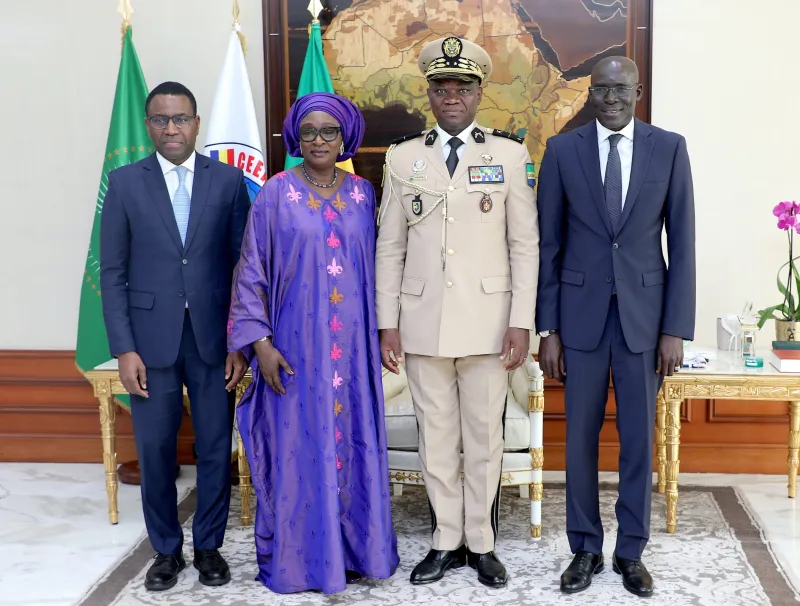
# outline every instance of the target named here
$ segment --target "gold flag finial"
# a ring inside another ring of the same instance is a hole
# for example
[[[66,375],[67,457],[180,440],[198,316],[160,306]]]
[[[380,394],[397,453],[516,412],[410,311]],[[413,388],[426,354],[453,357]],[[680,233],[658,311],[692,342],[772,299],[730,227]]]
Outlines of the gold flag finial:
[[[121,16],[123,20],[123,33],[130,25],[130,18],[133,12],[133,9],[131,5],[130,0],[120,0],[117,11]]]
[[[311,14],[312,18],[312,22],[318,22],[319,13],[323,10],[323,6],[321,0],[310,0],[307,9]]]
[[[239,12],[240,12],[238,0],[233,0],[233,27],[236,32],[241,44],[243,54],[247,55],[246,54],[246,41],[245,37],[242,32],[239,21]]]
[[[120,0],[117,11],[121,16],[123,21],[121,26],[122,38],[121,44],[124,45],[124,38],[127,31],[130,27],[130,17],[134,11],[129,0]]]

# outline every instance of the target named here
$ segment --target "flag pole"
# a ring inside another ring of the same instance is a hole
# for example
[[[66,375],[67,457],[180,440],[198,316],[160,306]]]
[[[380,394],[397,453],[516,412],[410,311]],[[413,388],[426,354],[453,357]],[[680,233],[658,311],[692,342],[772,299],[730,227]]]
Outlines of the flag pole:
[[[117,11],[122,17],[122,24],[121,28],[122,38],[121,44],[124,45],[124,38],[127,31],[131,26],[130,23],[130,17],[134,11],[129,0],[120,0]]]
[[[238,0],[233,0],[233,29],[236,31],[242,47],[242,51],[246,56],[246,40],[244,34],[242,33],[239,21],[239,14],[240,12]]]

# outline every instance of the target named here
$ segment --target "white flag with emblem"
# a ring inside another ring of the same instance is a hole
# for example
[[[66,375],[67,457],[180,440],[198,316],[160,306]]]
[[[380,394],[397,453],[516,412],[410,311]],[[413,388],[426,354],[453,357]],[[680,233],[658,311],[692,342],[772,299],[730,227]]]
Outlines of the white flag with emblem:
[[[252,93],[246,67],[244,55],[237,31],[234,29],[231,33],[227,52],[216,90],[206,137],[205,154],[218,161],[236,166],[243,171],[251,203],[267,179],[267,167],[264,159]]]

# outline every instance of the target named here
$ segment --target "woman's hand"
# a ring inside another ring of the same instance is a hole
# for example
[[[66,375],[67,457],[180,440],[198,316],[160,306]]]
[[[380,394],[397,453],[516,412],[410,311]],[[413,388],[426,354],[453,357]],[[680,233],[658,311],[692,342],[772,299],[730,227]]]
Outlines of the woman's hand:
[[[285,395],[286,391],[281,381],[280,374],[280,368],[282,368],[290,375],[294,375],[294,372],[283,356],[272,344],[270,340],[260,341],[253,344],[257,358],[260,373],[276,394]]]

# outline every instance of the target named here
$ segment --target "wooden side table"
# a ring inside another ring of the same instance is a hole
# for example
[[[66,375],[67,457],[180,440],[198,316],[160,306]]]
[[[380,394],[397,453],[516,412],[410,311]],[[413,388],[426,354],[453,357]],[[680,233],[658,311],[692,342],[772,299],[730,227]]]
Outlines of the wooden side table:
[[[119,519],[118,504],[118,490],[115,425],[117,406],[114,396],[127,394],[120,381],[117,361],[113,360],[85,373],[85,377],[92,384],[94,396],[98,399],[103,450],[103,460],[105,470],[109,520],[111,524],[117,524]],[[251,494],[253,493],[249,466],[241,437],[234,423],[234,428],[237,445],[237,454],[239,474],[239,489],[242,505],[240,523],[245,526],[252,524]],[[252,378],[250,369],[236,388],[236,401],[237,405]]]
[[[667,507],[667,533],[675,533],[677,526],[677,516],[681,403],[688,399],[712,399],[789,401],[788,474],[788,498],[796,497],[798,466],[800,462],[800,374],[781,373],[767,363],[762,369],[747,369],[733,352],[719,352],[717,360],[712,360],[705,369],[683,369],[671,377],[665,377],[658,399],[656,412],[657,428],[656,435],[659,493],[666,493]]]

